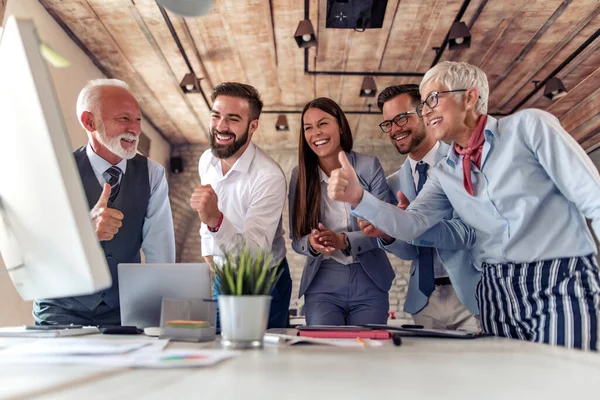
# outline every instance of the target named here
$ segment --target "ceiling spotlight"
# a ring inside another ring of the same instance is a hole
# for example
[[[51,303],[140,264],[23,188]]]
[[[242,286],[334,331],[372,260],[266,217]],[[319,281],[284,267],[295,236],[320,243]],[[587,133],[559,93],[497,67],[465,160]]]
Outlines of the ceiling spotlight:
[[[359,97],[375,97],[377,92],[377,87],[374,78],[371,76],[366,76],[363,80],[362,86],[360,92]]]
[[[454,22],[449,32],[448,38],[449,50],[456,50],[470,47],[471,39],[471,34],[467,25],[463,22]]]
[[[280,114],[277,119],[276,124],[276,130],[279,131],[288,131],[289,129],[289,127],[286,115],[282,114]]]
[[[300,22],[294,35],[295,40],[300,48],[305,48],[312,47],[317,45],[317,41],[315,33],[311,21],[307,19]]]
[[[559,78],[553,77],[546,83],[544,91],[544,96],[551,100],[555,100],[565,96],[568,94],[567,90],[562,82]]]
[[[193,73],[189,73],[184,76],[184,77],[180,84],[180,86],[182,89],[184,93],[196,93],[200,92],[200,79],[198,79]]]

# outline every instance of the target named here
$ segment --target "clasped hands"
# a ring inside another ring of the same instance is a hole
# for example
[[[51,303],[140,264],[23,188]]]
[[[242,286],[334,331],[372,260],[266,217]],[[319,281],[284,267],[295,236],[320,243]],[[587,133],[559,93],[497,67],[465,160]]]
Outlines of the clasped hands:
[[[343,233],[337,233],[320,223],[319,222],[318,229],[313,229],[309,235],[308,238],[309,243],[314,252],[323,254],[330,255],[337,250],[345,250],[347,246],[345,240]]]

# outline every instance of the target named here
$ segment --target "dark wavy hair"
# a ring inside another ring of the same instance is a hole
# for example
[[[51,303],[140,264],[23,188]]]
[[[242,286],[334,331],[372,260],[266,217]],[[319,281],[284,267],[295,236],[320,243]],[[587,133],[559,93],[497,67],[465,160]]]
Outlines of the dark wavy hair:
[[[211,101],[214,102],[219,95],[239,98],[247,100],[249,105],[249,120],[251,121],[259,118],[263,107],[263,103],[260,97],[260,95],[256,88],[246,84],[235,82],[223,82],[216,86],[211,94]]]
[[[351,152],[353,145],[353,141],[351,129],[345,114],[337,103],[329,98],[322,97],[313,100],[305,105],[302,114],[299,138],[298,169],[298,179],[292,212],[292,236],[296,239],[310,233],[312,229],[316,228],[321,220],[321,188],[318,167],[318,156],[313,152],[305,138],[304,131],[304,115],[309,108],[317,108],[334,117],[340,129],[340,143],[344,152]]]
[[[415,84],[406,84],[402,85],[398,85],[390,86],[384,89],[379,95],[377,101],[377,105],[380,111],[383,111],[383,107],[386,102],[400,95],[404,94],[408,94],[411,98],[412,102],[415,107],[421,102],[421,99],[419,90],[419,86]]]

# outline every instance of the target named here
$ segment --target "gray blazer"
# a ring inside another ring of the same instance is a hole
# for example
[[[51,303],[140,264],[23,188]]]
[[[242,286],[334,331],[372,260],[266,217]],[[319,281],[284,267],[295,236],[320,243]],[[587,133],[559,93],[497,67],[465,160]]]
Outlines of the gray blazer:
[[[346,233],[351,245],[351,254],[356,256],[366,273],[381,290],[388,291],[391,286],[395,273],[384,250],[379,247],[377,239],[367,237],[361,232],[356,218],[351,216],[351,231]],[[381,200],[390,202],[390,194],[383,170],[379,161],[376,157],[351,152],[346,154],[357,174],[362,187]],[[316,275],[323,260],[323,255],[314,256],[309,252],[308,235],[295,240],[292,236],[293,207],[298,179],[298,169],[296,166],[292,172],[288,197],[290,229],[290,236],[294,251],[307,257],[300,285],[299,296],[303,296]],[[313,201],[321,201],[320,198]]]
[[[476,287],[480,280],[480,273],[475,267],[469,250],[474,246],[476,239],[474,230],[455,216],[449,215],[447,218],[413,241],[413,244],[437,248],[439,257],[450,279],[458,297],[470,312],[474,314],[479,314],[478,305],[475,296]],[[406,300],[404,306],[404,311],[411,314],[415,314],[428,304],[428,298],[419,289],[419,270],[418,248],[410,244],[397,240],[392,245],[382,246],[400,258],[407,260],[412,260],[409,283]],[[401,169],[387,178],[388,185],[394,194],[401,189],[411,203],[417,196],[409,160],[407,158]],[[447,155],[449,148],[447,144],[441,142],[436,155],[436,164]]]

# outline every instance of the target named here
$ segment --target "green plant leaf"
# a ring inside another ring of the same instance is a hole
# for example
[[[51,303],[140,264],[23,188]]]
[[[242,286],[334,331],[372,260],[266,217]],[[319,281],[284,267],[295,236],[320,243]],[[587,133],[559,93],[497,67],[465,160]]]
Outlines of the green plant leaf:
[[[224,255],[224,261],[222,266],[216,268],[216,273],[220,282],[217,282],[217,288],[225,295],[269,295],[274,287],[278,278],[281,274],[277,272],[278,268],[271,268],[273,257],[272,253],[260,249],[253,253],[248,247],[244,247],[241,251],[236,252],[228,251],[221,249]]]

